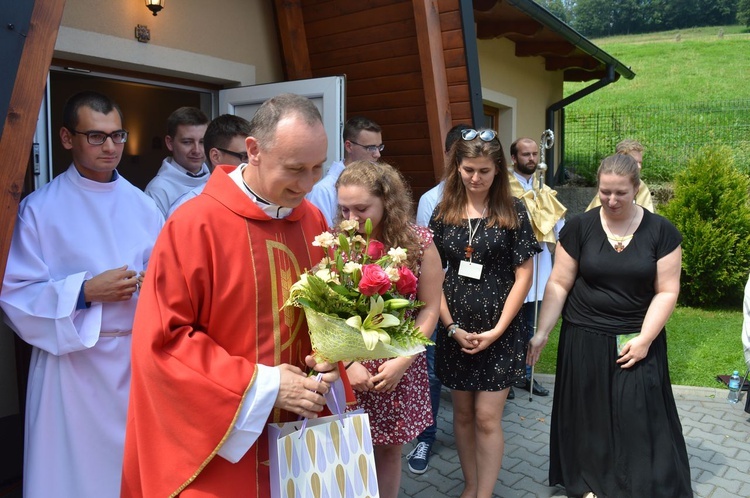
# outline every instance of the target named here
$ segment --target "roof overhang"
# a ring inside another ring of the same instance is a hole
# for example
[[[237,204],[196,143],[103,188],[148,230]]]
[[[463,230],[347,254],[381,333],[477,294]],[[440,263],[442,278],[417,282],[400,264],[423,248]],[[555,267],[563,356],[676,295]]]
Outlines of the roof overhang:
[[[621,76],[631,80],[636,75],[631,69],[593,43],[542,6],[531,0],[473,0],[477,39],[507,38],[515,43],[515,52],[518,57],[538,56],[545,58],[545,68],[550,71],[564,71],[564,81],[579,82],[607,77],[608,65],[613,67],[617,78]]]

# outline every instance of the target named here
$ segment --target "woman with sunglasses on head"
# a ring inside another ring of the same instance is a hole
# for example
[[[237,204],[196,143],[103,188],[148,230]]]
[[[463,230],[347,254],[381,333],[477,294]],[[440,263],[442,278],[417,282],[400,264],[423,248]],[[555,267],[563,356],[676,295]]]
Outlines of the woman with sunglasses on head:
[[[504,151],[494,130],[466,129],[449,153],[446,169],[444,194],[430,221],[435,243],[446,271],[440,315],[441,327],[437,334],[436,357],[436,373],[443,384],[451,389],[454,412],[453,428],[465,483],[461,498],[488,498],[492,496],[502,462],[504,442],[501,420],[509,389],[515,381],[525,379],[525,330],[519,311],[531,285],[533,269],[532,257],[540,250],[523,203],[511,196]]]

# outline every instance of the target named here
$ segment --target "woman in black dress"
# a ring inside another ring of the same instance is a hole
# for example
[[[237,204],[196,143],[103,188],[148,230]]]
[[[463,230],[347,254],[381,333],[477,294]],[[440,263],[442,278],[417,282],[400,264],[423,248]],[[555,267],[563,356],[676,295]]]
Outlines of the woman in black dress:
[[[603,159],[598,171],[599,195],[602,206],[570,220],[561,232],[552,273],[546,288],[538,329],[529,346],[528,363],[535,363],[562,311],[563,321],[559,343],[550,437],[550,485],[562,484],[570,496],[679,498],[692,496],[689,461],[669,377],[665,325],[678,299],[681,262],[681,235],[669,221],[645,210],[634,202],[640,180],[637,161],[628,155],[615,155]]]
[[[505,158],[501,144],[494,131],[466,129],[451,149],[447,163],[444,194],[430,221],[436,247],[447,270],[443,287],[444,299],[440,312],[441,326],[436,339],[436,374],[443,384],[451,389],[454,412],[453,426],[465,484],[461,498],[491,498],[501,466],[504,444],[501,419],[509,388],[516,380],[525,379],[525,332],[519,312],[531,284],[533,255],[540,251],[523,204],[511,196]]]

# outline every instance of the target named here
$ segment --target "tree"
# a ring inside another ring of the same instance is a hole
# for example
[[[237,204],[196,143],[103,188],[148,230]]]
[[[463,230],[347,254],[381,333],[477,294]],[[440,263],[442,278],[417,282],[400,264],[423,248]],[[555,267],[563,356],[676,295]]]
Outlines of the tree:
[[[676,226],[683,236],[683,256],[680,300],[687,305],[698,306],[736,305],[741,302],[750,262],[750,204],[748,200],[749,178],[735,168],[731,149],[725,146],[706,147],[701,150],[689,163],[686,169],[675,177],[674,198],[664,207],[663,214]]]
[[[748,27],[750,27],[750,0],[739,0],[737,7],[737,19],[740,23],[744,24]]]
[[[570,24],[573,17],[572,13],[573,3],[571,0],[539,0],[538,3],[543,6],[553,14],[565,23]]]

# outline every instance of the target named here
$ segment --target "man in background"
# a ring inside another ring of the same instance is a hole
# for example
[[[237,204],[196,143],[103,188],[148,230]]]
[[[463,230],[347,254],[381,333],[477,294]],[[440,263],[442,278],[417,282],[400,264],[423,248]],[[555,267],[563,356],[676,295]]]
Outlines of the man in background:
[[[24,199],[19,208],[0,299],[10,325],[23,340],[33,346],[27,393],[23,494],[27,498],[70,497],[93,498],[114,498],[119,496],[130,378],[131,331],[141,281],[164,218],[152,200],[116,172],[129,133],[123,128],[121,110],[109,97],[93,92],[82,92],[71,97],[65,105],[60,136],[63,147],[72,153],[72,163],[66,171]]]
[[[432,447],[436,439],[437,431],[437,419],[440,403],[441,384],[435,372],[435,346],[426,346],[426,353],[431,402],[433,417],[433,424],[424,429],[417,439],[417,445],[407,456],[408,469],[415,474],[422,474],[427,470]],[[440,181],[437,185],[421,196],[418,204],[417,217],[417,225],[429,227],[429,221],[435,208],[442,198],[442,194],[444,186],[444,181]],[[445,151],[446,157],[455,142],[461,138],[461,132],[465,129],[470,129],[469,125],[459,124],[450,129],[445,138]],[[437,325],[433,335],[433,341],[438,328]]]
[[[544,290],[552,270],[552,256],[560,231],[564,225],[565,208],[555,198],[556,193],[545,184],[540,188],[537,170],[539,163],[539,145],[531,138],[519,138],[510,145],[510,152],[513,168],[508,174],[512,195],[524,201],[542,251],[533,257],[534,269],[532,285],[521,309],[529,340],[534,334],[538,313],[541,308]],[[526,365],[526,379],[515,385],[538,396],[548,396],[549,391],[535,380],[531,381],[531,367]]]
[[[173,112],[167,120],[167,134],[165,138],[165,144],[172,155],[164,159],[158,173],[148,184],[145,191],[156,203],[166,218],[172,204],[182,195],[188,191],[207,182],[210,171],[205,162],[206,158],[203,145],[204,135],[210,120],[200,109],[192,107],[181,107]]]
[[[224,114],[211,121],[206,130],[203,142],[205,155],[208,159],[210,171],[214,171],[219,164],[238,166],[249,161],[245,145],[245,139],[250,135],[250,123],[245,119],[239,116],[228,114]],[[179,197],[171,206],[168,213],[169,217],[180,206],[185,202],[199,195],[205,187],[205,182]]]
[[[642,168],[642,163],[644,148],[640,142],[630,139],[626,139],[617,144],[616,149],[616,153],[629,155],[637,161],[639,170]],[[635,202],[639,205],[651,212],[655,212],[651,193],[649,189],[641,178],[638,191],[636,195]],[[590,210],[601,205],[601,203],[598,192],[585,210]]]
[[[338,199],[335,185],[341,173],[347,165],[355,161],[363,160],[373,162],[377,162],[384,148],[382,141],[382,129],[377,123],[365,117],[355,116],[346,121],[343,134],[344,146],[344,162],[337,161],[332,164],[324,178],[318,182],[307,196],[308,200],[321,210],[329,226],[332,227],[338,211]]]

